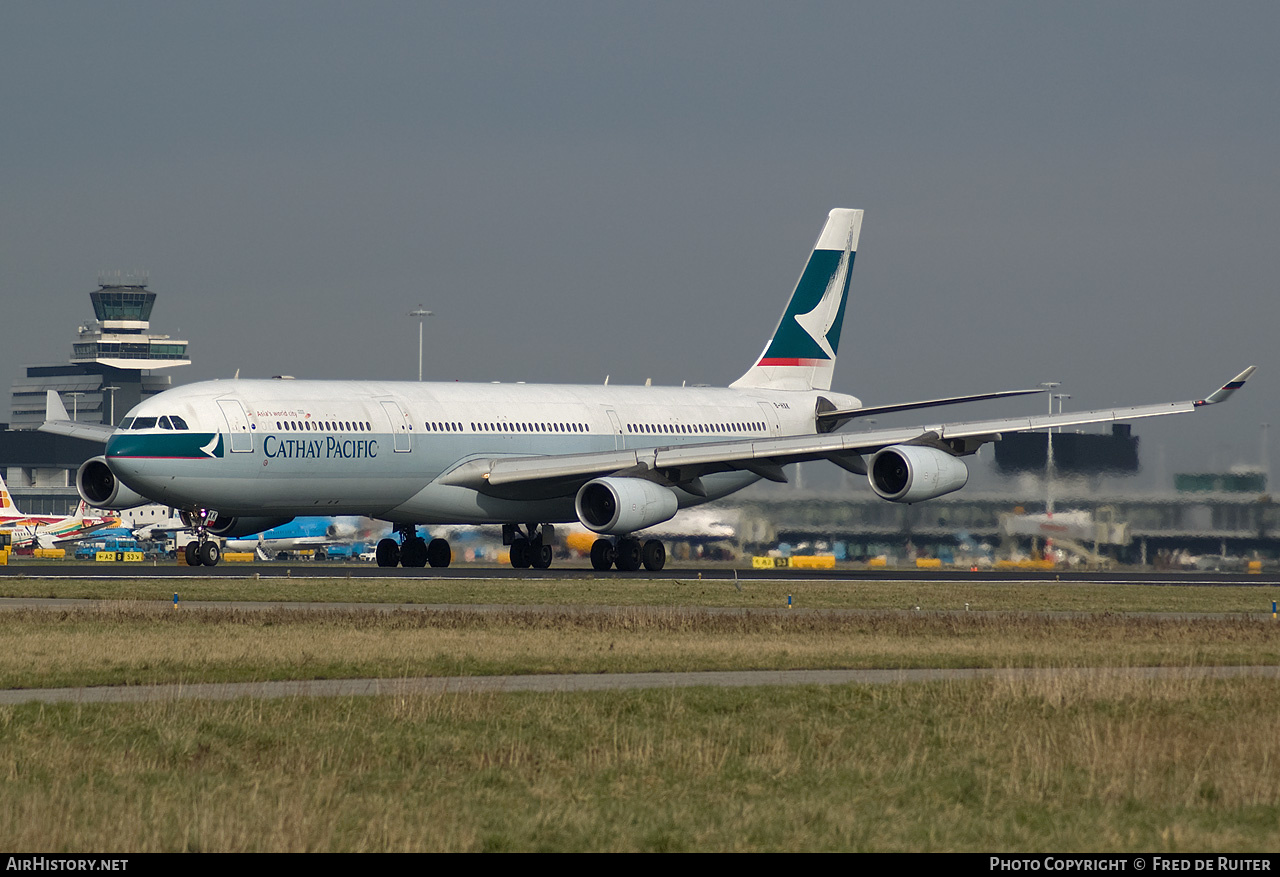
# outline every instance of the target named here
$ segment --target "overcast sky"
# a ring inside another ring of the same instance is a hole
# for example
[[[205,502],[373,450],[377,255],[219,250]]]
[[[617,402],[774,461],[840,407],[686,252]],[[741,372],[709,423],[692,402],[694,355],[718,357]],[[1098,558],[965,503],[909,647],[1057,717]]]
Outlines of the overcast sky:
[[[152,328],[188,340],[194,365],[173,371],[175,382],[233,376],[416,378],[419,303],[437,314],[426,323],[427,379],[723,384],[738,377],[761,350],[830,207],[867,210],[835,384],[873,404],[1061,381],[1071,409],[1202,397],[1250,363],[1261,367],[1246,391],[1221,408],[1136,426],[1146,451],[1163,446],[1171,469],[1259,462],[1261,423],[1280,422],[1278,251],[1280,243],[1280,5],[1273,3],[629,3],[5,2],[0,9],[0,383],[5,389],[27,364],[65,361],[100,271],[147,269],[158,297]],[[1013,400],[995,411],[1041,411],[1042,401]],[[929,419],[988,413],[945,409]]]

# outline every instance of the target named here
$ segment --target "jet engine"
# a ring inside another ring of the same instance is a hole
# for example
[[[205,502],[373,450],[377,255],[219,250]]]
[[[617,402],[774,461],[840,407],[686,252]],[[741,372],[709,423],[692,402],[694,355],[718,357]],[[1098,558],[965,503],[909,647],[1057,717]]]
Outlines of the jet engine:
[[[222,538],[233,539],[254,535],[288,523],[293,520],[293,517],[219,517],[207,526],[207,533]]]
[[[134,508],[152,501],[138,494],[119,481],[109,467],[104,456],[97,456],[85,461],[79,468],[76,475],[76,487],[81,498],[90,506],[94,508],[110,510],[120,510]]]
[[[927,446],[896,445],[882,449],[872,456],[868,468],[868,479],[874,491],[883,499],[895,502],[913,503],[934,498],[960,489],[967,483],[968,471],[963,461],[947,452]]]
[[[585,527],[599,534],[624,535],[674,518],[678,508],[677,496],[668,488],[646,479],[625,477],[605,477],[595,479],[582,486],[576,497],[575,507],[578,518]]]

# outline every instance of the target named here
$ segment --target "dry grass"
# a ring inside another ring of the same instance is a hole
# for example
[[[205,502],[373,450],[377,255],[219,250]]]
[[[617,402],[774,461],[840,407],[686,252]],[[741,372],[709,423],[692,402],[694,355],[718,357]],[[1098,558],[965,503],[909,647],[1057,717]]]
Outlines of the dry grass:
[[[713,850],[1226,851],[1275,849],[1280,837],[1280,739],[1276,734],[1273,681],[1142,680],[1068,676],[1051,679],[874,687],[660,691],[579,695],[465,695],[0,709],[0,845],[11,850]]]
[[[1183,619],[1132,615],[1050,616],[1014,613],[777,613],[635,608],[608,612],[553,610],[440,611],[164,609],[139,604],[111,603],[88,609],[0,612],[0,688],[337,678],[698,670],[1020,666],[1170,666],[1280,663],[1280,624],[1239,617]]]

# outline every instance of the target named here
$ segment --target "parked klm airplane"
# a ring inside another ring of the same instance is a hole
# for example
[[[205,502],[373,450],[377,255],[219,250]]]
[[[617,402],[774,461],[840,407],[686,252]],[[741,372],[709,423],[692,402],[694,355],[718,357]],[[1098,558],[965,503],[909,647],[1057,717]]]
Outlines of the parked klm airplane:
[[[314,551],[316,559],[326,559],[328,550],[341,545],[350,546],[358,542],[367,542],[388,531],[385,525],[376,526],[368,519],[356,516],[337,517],[302,517],[259,533],[254,537],[228,540],[223,547],[230,551],[253,551],[262,559],[273,559],[282,552]]]
[[[784,482],[784,464],[823,459],[868,478],[874,491],[888,501],[914,503],[958,490],[968,481],[964,457],[1003,433],[1180,413],[1225,400],[1254,371],[1252,367],[1204,400],[1127,408],[836,434],[834,429],[856,417],[1037,392],[1020,390],[873,407],[830,389],[863,215],[862,210],[833,209],[776,329],[752,367],[727,388],[260,380],[204,382],[168,390],[135,406],[115,431],[98,426],[106,454],[87,461],[76,475],[80,494],[93,506],[118,509],[152,500],[188,510],[194,535],[188,563],[214,565],[220,556],[214,535],[232,537],[260,532],[300,515],[365,515],[394,523],[402,539],[382,539],[375,552],[380,566],[448,566],[451,553],[447,540],[420,538],[420,524],[501,524],[513,566],[545,568],[552,564],[552,524],[576,520],[600,536],[590,550],[595,569],[661,569],[667,552],[659,539],[640,540],[636,534],[674,517],[680,509],[726,496],[761,478]],[[57,398],[51,398],[47,431],[88,436],[86,425],[69,422]]]

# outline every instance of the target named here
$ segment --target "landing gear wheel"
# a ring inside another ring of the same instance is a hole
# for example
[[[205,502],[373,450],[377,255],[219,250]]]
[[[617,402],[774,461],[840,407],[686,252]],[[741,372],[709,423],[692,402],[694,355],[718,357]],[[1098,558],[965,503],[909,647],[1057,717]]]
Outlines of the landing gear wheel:
[[[510,562],[512,567],[518,569],[525,569],[530,567],[531,563],[531,555],[530,544],[528,540],[524,538],[517,538],[511,543],[510,550]]]
[[[212,567],[217,565],[221,557],[221,550],[217,542],[211,540],[205,542],[199,546],[199,558],[202,564],[206,566]]]
[[[616,552],[613,544],[610,540],[601,538],[593,542],[590,555],[593,569],[600,571],[608,570],[613,566],[616,558]]]
[[[203,565],[199,555],[199,542],[192,541],[187,543],[183,551],[186,564],[193,567]]]
[[[428,560],[428,550],[425,541],[420,537],[413,537],[406,540],[401,547],[400,554],[401,566],[408,568],[415,568],[426,567]]]
[[[375,551],[375,559],[379,567],[394,567],[398,565],[400,557],[400,548],[398,543],[394,539],[388,538],[384,538],[378,542]]]
[[[437,538],[432,540],[427,546],[427,561],[432,568],[447,568],[450,564],[452,557],[451,547],[446,540]]]
[[[641,555],[642,553],[641,544],[638,540],[630,538],[619,539],[616,548],[616,556],[615,563],[618,570],[623,571],[635,571],[639,569],[642,561]]]
[[[665,565],[666,555],[665,547],[662,542],[658,540],[650,540],[645,542],[641,552],[643,564],[648,571],[661,571]]]
[[[313,557],[315,561],[325,561],[329,558],[326,549],[321,547],[315,549]]]
[[[554,553],[551,545],[538,541],[530,544],[530,562],[533,568],[540,569],[548,569],[552,564]]]

